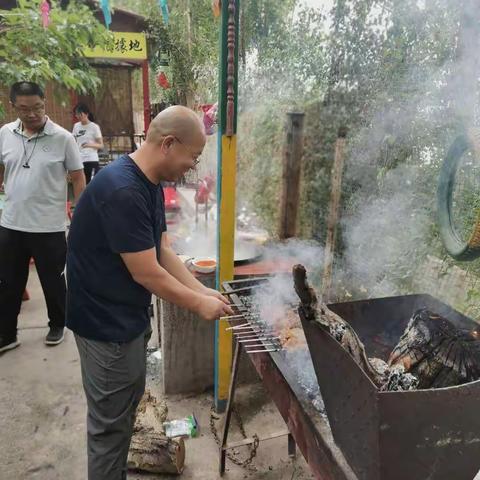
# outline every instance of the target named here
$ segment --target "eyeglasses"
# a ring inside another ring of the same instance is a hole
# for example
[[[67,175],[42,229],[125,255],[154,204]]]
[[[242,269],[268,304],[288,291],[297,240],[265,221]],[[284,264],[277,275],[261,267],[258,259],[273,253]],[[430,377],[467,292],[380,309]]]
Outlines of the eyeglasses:
[[[19,113],[23,115],[28,115],[29,113],[40,114],[45,110],[45,106],[43,103],[42,105],[38,105],[33,107],[27,108],[29,107],[17,107],[15,104],[14,107],[17,111]]]
[[[172,137],[185,148],[190,154],[193,160],[193,166],[192,168],[196,167],[200,162],[201,158],[200,158],[190,150],[190,148],[183,143],[178,137],[174,136]]]

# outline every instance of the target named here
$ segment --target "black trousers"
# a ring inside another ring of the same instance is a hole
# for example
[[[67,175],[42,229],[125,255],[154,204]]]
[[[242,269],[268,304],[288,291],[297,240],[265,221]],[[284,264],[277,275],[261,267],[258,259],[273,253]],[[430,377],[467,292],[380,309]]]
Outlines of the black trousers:
[[[28,279],[30,258],[33,257],[46,301],[50,327],[64,327],[65,321],[66,284],[64,275],[66,256],[66,240],[64,232],[44,233],[31,233],[12,230],[0,226],[0,336],[12,340],[16,337],[18,318],[22,302],[22,298]]]
[[[85,178],[86,176],[86,181],[87,185],[91,180],[92,174],[93,173],[94,175],[97,174],[100,169],[99,162],[97,161],[88,161],[83,163]]]

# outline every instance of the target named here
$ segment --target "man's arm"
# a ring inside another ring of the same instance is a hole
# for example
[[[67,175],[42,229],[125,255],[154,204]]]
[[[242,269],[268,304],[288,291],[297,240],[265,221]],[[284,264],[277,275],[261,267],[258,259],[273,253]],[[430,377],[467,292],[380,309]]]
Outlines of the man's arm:
[[[198,313],[201,317],[207,320],[212,320],[229,315],[234,315],[230,307],[220,300],[211,296],[207,296],[186,286],[179,281],[157,262],[155,247],[144,251],[129,253],[122,253],[121,257],[134,280],[152,293],[166,300],[179,306]]]
[[[64,165],[67,172],[69,173],[73,186],[75,201],[77,203],[81,194],[85,188],[86,184],[85,176],[83,170],[83,163],[81,159],[79,148],[72,133],[67,135],[65,146],[65,156]]]
[[[0,164],[0,188],[1,190],[4,182],[4,174],[5,168],[3,164]]]
[[[176,254],[169,244],[167,235],[165,232],[162,236],[160,251],[160,265],[181,283],[191,289],[204,295],[213,296],[228,304],[228,300],[215,290],[208,288],[195,278]]]
[[[80,197],[86,186],[86,182],[84,173],[83,169],[69,172],[70,177],[72,182],[74,192],[75,204],[77,204]]]

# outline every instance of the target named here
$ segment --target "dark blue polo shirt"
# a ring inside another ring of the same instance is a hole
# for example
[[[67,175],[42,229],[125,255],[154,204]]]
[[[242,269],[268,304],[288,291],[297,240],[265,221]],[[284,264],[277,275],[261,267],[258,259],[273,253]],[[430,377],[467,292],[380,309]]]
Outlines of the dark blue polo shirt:
[[[88,339],[113,342],[126,342],[132,340],[146,330],[149,325],[148,309],[151,302],[151,293],[134,281],[121,258],[120,253],[139,252],[156,246],[158,259],[161,236],[166,229],[163,191],[161,186],[151,183],[130,157],[125,155],[100,171],[84,191],[75,210],[68,238],[67,267],[67,326],[77,334]]]

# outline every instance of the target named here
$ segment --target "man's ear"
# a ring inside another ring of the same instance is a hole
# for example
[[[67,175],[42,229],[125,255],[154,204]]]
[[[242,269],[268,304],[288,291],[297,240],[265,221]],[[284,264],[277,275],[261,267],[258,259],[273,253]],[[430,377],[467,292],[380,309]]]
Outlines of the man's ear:
[[[169,135],[164,139],[162,143],[162,147],[168,148],[173,145],[174,141],[175,143],[175,139],[173,136]]]

